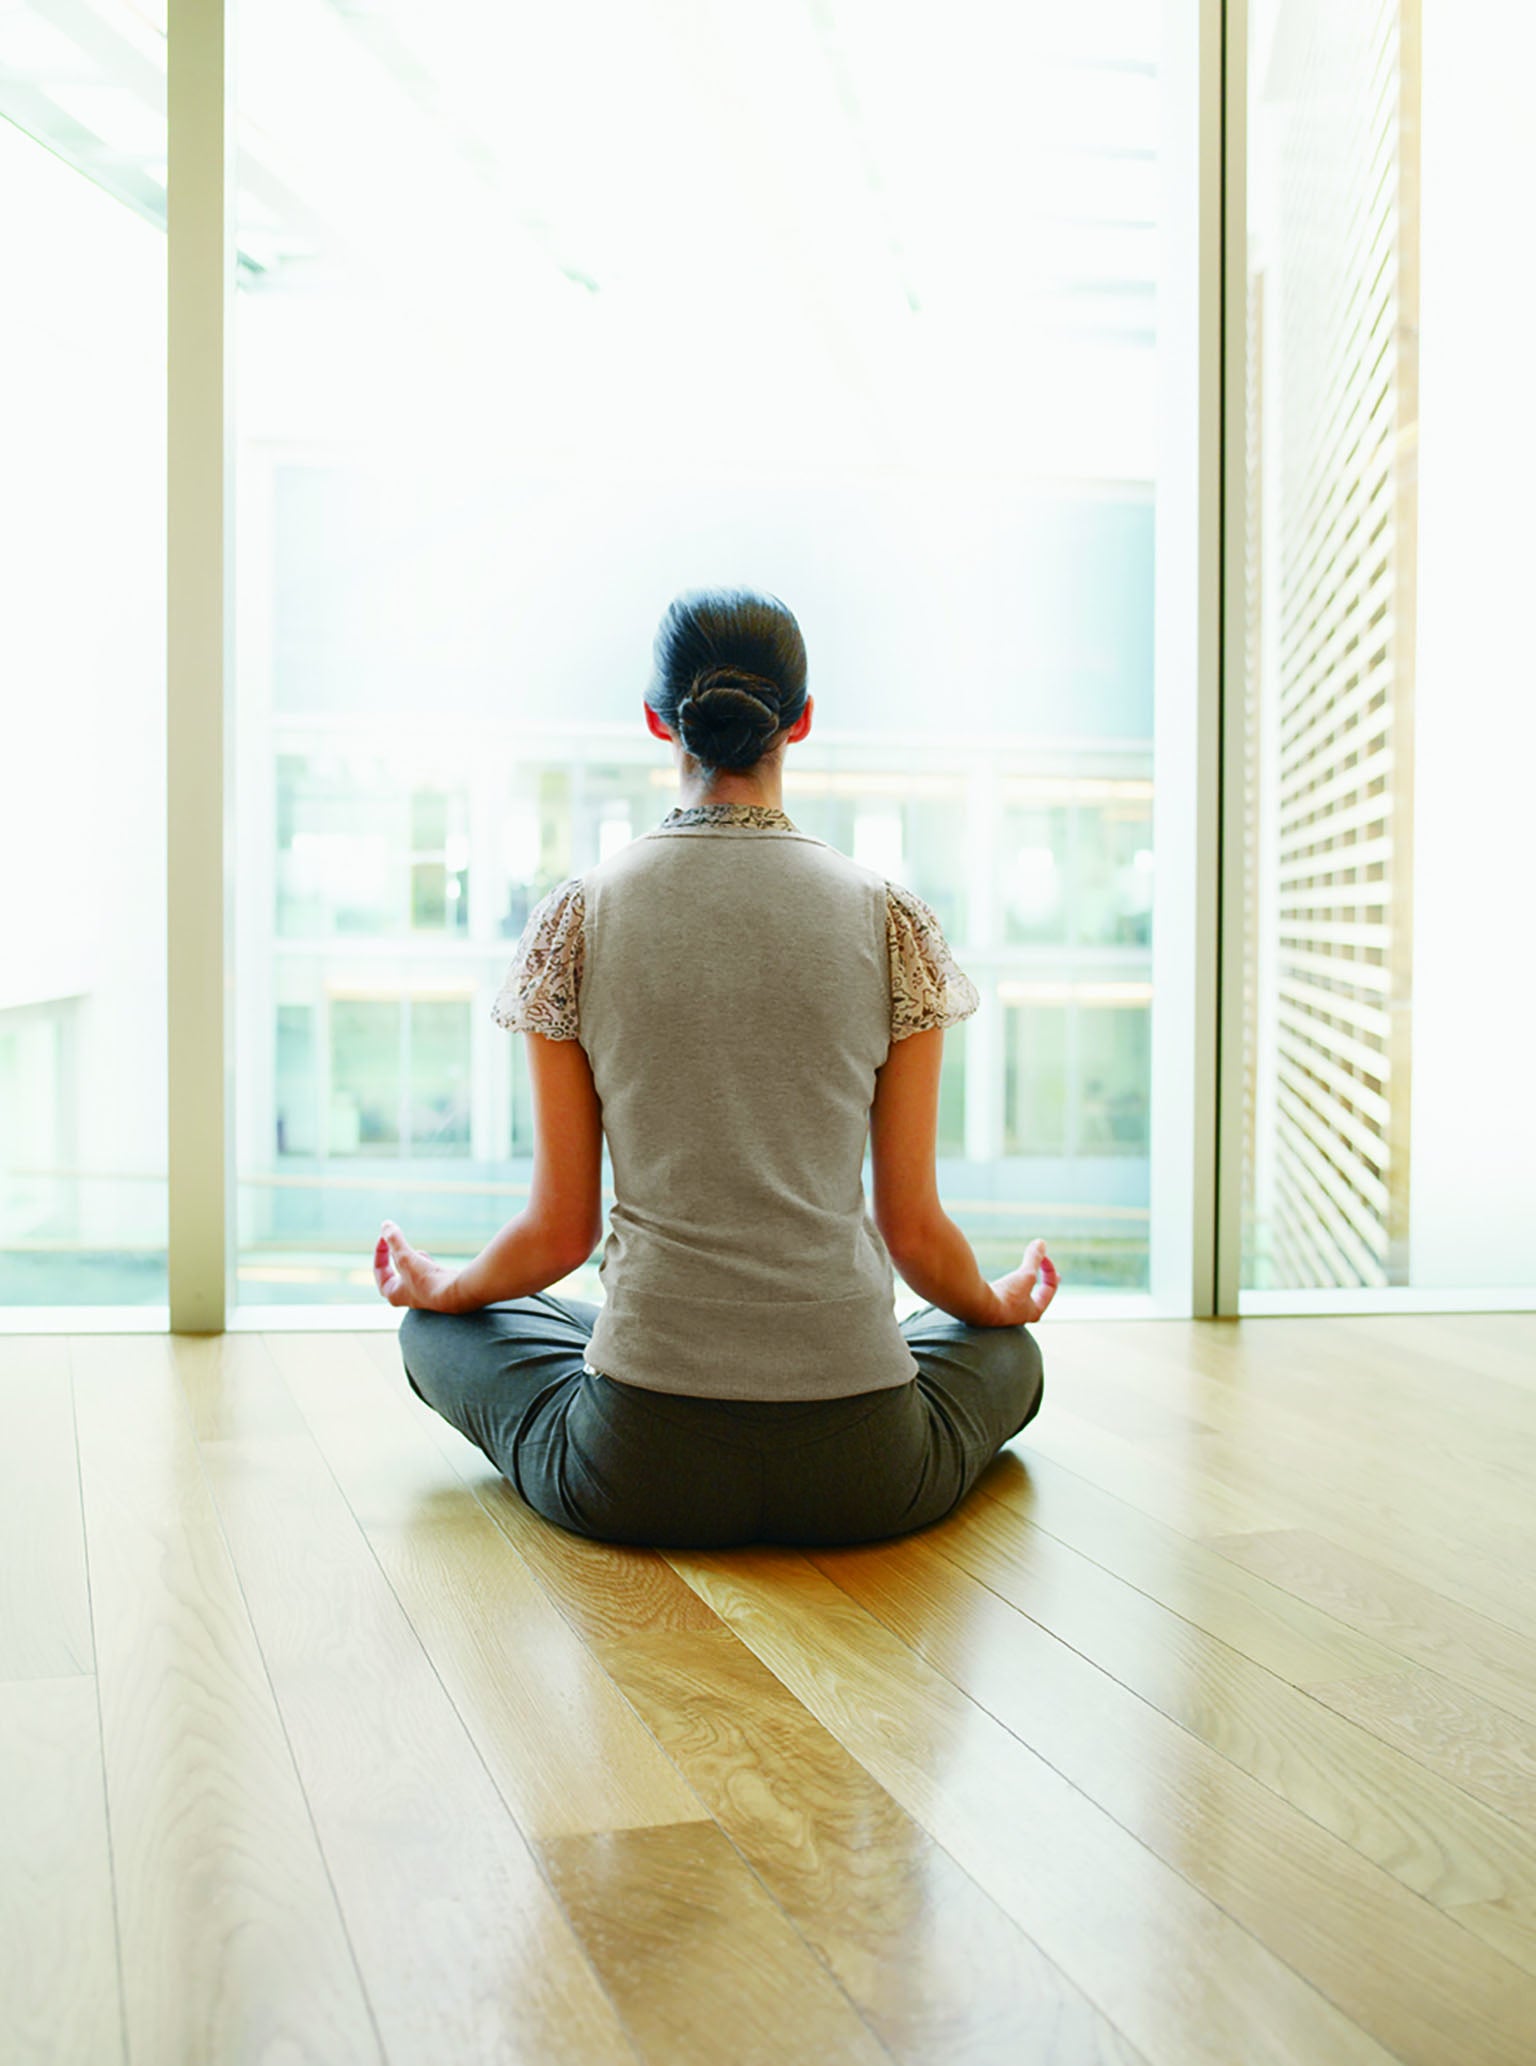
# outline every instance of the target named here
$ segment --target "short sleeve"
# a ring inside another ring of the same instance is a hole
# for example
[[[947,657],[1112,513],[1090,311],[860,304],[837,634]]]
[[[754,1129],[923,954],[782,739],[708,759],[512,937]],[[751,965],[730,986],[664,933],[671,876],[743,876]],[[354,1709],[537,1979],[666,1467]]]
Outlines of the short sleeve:
[[[496,1023],[509,1029],[535,1032],[552,1039],[576,1039],[579,1034],[578,1002],[584,955],[584,898],[580,878],[570,878],[548,893],[531,912],[490,1014]]]
[[[974,1013],[980,1005],[979,991],[954,960],[935,913],[915,892],[887,881],[887,938],[890,965],[893,1042],[920,1031],[956,1024]]]

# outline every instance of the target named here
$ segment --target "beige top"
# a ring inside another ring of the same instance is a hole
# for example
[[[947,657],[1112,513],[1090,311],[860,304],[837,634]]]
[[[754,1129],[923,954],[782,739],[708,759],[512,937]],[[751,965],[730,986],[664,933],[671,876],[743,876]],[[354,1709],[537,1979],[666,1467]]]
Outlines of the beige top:
[[[912,1383],[920,1370],[894,1315],[895,1270],[866,1200],[861,1178],[878,1078],[896,1037],[963,1017],[980,1005],[977,991],[954,965],[931,910],[880,874],[763,806],[709,805],[681,808],[556,891],[531,917],[497,1009],[502,1022],[577,1040],[589,1058],[612,1163],[613,1198],[598,1276],[604,1294],[587,1347],[587,1368],[614,1381],[673,1395],[751,1400],[831,1399]]]
[[[573,876],[552,889],[531,913],[490,1014],[497,1024],[510,1029],[536,1032],[554,1040],[578,1038],[580,989],[585,947],[583,883]],[[886,934],[891,986],[891,1038],[893,1043],[916,1032],[956,1024],[976,1011],[981,1000],[973,982],[956,964],[935,912],[911,890],[886,879]],[[726,803],[672,809],[661,821],[662,827],[714,823],[798,830],[783,811],[772,807]]]

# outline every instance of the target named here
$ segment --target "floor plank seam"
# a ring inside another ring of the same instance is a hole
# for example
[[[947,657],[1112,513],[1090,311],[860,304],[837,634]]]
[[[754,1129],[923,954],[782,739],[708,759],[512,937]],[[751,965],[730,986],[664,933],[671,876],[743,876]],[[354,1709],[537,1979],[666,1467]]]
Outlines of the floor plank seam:
[[[131,2061],[128,2033],[126,1992],[124,1984],[117,1859],[114,1844],[110,1794],[108,1789],[102,1692],[97,1649],[94,1587],[81,1458],[73,1337],[66,1337],[66,1365],[70,1403],[70,1421],[74,1442],[77,1495],[84,1559],[101,1792],[112,1906],[116,1996],[124,2066]]]

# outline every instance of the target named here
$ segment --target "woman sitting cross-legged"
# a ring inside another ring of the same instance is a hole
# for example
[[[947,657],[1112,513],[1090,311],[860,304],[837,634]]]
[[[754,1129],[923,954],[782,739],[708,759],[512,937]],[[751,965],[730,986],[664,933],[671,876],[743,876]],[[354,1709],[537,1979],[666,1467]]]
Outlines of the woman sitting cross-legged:
[[[673,747],[682,802],[627,846],[552,890],[529,916],[494,1015],[527,1038],[537,1131],[530,1203],[459,1270],[424,1256],[387,1220],[373,1259],[380,1293],[402,1307],[402,1360],[418,1396],[478,1445],[538,1514],[583,1536],[664,1547],[845,1544],[902,1534],[944,1516],[1040,1407],[1043,1366],[1033,1334],[1059,1282],[1042,1240],[1030,1242],[1017,1269],[989,1283],[937,1194],[935,1154],[943,1029],[977,1010],[979,993],[954,961],[934,913],[915,894],[797,827],[782,809],[783,752],[811,728],[804,645],[793,615],[773,598],[730,590],[680,596],[661,623],[644,715],[651,734]],[[600,1269],[602,1306],[548,1292],[591,1255],[601,1235],[601,1154],[607,1136],[615,1195]],[[897,1324],[893,1268],[929,1305]],[[861,1182],[866,1141],[872,1163],[872,1210]]]

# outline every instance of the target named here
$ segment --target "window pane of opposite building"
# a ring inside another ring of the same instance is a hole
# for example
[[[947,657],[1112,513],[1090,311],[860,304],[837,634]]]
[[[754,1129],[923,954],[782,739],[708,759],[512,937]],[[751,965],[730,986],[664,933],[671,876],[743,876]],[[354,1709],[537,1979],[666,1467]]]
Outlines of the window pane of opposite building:
[[[1254,0],[1250,11],[1247,494],[1244,1283],[1255,1291],[1407,1287],[1482,1290],[1536,1285],[1536,1113],[1529,1082],[1535,997],[1525,947],[1533,870],[1528,787],[1536,737],[1527,595],[1536,530],[1529,491],[1536,433],[1524,396],[1534,313],[1527,268],[1513,258],[1529,239],[1523,82],[1536,55],[1536,26],[1525,11],[1499,11],[1495,45],[1483,10],[1346,0],[1321,8]]]
[[[0,697],[4,712],[0,800],[0,1306],[162,1305],[166,1302],[165,725],[164,614],[165,242],[147,166],[164,163],[164,117],[151,103],[164,40],[144,28],[134,77],[108,77],[115,45],[90,11],[37,5],[0,11],[0,410]]]
[[[944,1196],[993,1275],[1043,1230],[1078,1284],[1146,1288],[1158,1229],[1147,1011],[1187,1026],[1193,1003],[1156,985],[1152,798],[1186,821],[1192,769],[1153,763],[1158,699],[1189,694],[1190,669],[1154,679],[1165,575],[1153,547],[1168,508],[1157,455],[1186,437],[1167,400],[1196,348],[1168,253],[1192,246],[1193,207],[1177,176],[1194,72],[1194,9],[965,1],[942,19],[918,5],[705,8],[689,31],[665,8],[597,0],[537,13],[482,4],[367,12],[278,0],[240,13],[238,421],[240,814],[241,1297],[374,1298],[367,1252],[386,1212],[440,1255],[470,1253],[528,1196],[533,1132],[522,1044],[488,1017],[513,944],[540,898],[655,825],[676,798],[670,759],[641,718],[655,623],[681,588],[740,581],[783,595],[806,630],[816,717],[786,761],[785,805],[797,825],[925,898],[984,997],[980,1013],[946,1038],[939,1145]],[[401,1005],[398,1054],[382,1029],[386,996]]]

